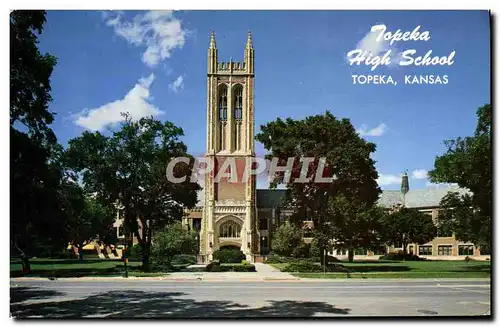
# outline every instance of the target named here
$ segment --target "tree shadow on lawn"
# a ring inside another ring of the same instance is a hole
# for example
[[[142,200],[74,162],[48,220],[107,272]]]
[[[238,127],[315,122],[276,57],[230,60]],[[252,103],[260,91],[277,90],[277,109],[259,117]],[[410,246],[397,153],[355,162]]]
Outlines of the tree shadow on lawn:
[[[464,265],[459,268],[454,269],[448,271],[457,272],[480,272],[491,273],[491,266],[489,265],[479,265],[475,264],[467,265],[469,264],[465,265]]]
[[[22,271],[10,271],[10,278],[21,277],[32,277],[73,278],[83,277],[90,276],[110,276],[119,275],[124,273],[124,269],[123,265],[116,265],[115,267],[105,268],[78,268],[80,267],[69,269],[47,269],[39,270],[34,267],[31,274],[23,274]],[[129,271],[133,271],[130,268]]]
[[[88,259],[80,260],[77,258],[73,259],[40,259],[42,260],[34,259],[30,259],[30,264],[35,265],[45,265],[66,264],[82,264],[82,265],[95,263],[104,262],[110,261],[111,260],[101,259]],[[116,261],[118,260],[114,260],[112,261]]]
[[[350,266],[343,266],[350,272],[395,272],[408,271],[412,270],[411,268],[407,266],[385,265],[366,265],[368,266],[360,265],[354,265]]]
[[[334,315],[347,315],[351,310],[347,308],[337,308],[325,302],[273,301],[268,301],[269,305],[259,308],[255,308],[229,301],[198,301],[186,297],[187,294],[180,292],[147,292],[133,290],[113,291],[90,296],[84,299],[60,302],[24,304],[11,304],[11,313],[14,318],[25,319],[33,316],[37,317],[62,319],[99,318],[229,318],[237,317],[258,318],[272,317],[289,318],[313,317],[316,313]]]

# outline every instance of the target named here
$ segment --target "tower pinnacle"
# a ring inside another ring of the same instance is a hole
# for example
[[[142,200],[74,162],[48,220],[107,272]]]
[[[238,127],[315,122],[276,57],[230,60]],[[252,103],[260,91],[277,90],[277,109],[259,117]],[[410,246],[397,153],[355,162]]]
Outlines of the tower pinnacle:
[[[246,47],[247,49],[251,49],[253,48],[252,41],[252,35],[250,29],[248,32],[247,44]]]
[[[215,49],[216,47],[215,35],[213,29],[211,32],[210,43],[210,44],[209,48],[211,49]]]

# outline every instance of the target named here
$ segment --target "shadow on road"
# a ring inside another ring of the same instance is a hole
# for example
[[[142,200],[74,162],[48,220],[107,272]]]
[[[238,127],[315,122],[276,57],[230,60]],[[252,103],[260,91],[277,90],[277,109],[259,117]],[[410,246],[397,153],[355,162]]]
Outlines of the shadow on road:
[[[35,300],[44,299],[56,296],[61,296],[64,294],[53,290],[47,290],[35,288],[23,287],[18,287],[16,288],[11,288],[10,293],[10,298],[11,304],[22,302],[28,300]]]
[[[91,296],[81,300],[63,301],[25,304],[21,304],[19,299],[48,298],[57,295],[40,289],[18,288],[11,290],[11,313],[14,318],[22,319],[31,317],[76,319],[88,317],[103,318],[221,318],[244,317],[254,318],[269,317],[279,317],[283,318],[294,317],[311,317],[316,314],[343,315],[349,314],[350,309],[342,309],[323,302],[273,301],[268,301],[269,305],[259,308],[255,308],[229,301],[197,301],[193,299],[186,298],[187,294],[180,292],[160,292],[126,291],[114,291]]]

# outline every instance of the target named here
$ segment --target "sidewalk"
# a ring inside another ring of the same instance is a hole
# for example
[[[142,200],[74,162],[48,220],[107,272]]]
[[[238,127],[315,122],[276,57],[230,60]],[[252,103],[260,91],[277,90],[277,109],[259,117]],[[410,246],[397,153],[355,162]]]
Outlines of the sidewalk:
[[[171,273],[167,276],[163,277],[164,280],[183,280],[216,281],[283,281],[300,280],[299,278],[295,277],[290,274],[282,272],[266,264],[260,263],[255,263],[256,272],[177,272]]]
[[[291,274],[284,272],[282,272],[276,268],[264,263],[254,263],[257,273],[264,277],[264,280],[299,280],[300,278],[291,275]]]

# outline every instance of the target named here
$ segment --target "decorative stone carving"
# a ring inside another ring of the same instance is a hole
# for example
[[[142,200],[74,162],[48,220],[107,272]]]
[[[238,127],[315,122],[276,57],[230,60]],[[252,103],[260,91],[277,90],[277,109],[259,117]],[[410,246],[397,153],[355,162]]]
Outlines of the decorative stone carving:
[[[216,208],[219,207],[237,207],[239,206],[244,207],[246,206],[246,202],[244,201],[240,201],[229,199],[224,200],[216,201],[215,204]]]

